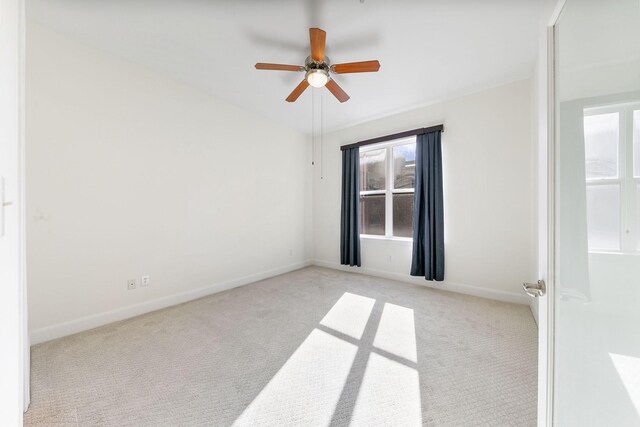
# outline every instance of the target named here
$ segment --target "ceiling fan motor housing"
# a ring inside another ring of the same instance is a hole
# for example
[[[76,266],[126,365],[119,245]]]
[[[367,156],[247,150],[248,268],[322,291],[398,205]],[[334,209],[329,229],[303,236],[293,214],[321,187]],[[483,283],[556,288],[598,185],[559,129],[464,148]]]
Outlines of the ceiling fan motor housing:
[[[314,61],[309,55],[305,61],[305,69],[307,72],[315,70],[323,70],[327,72],[327,75],[331,70],[329,58],[325,56],[323,61]]]

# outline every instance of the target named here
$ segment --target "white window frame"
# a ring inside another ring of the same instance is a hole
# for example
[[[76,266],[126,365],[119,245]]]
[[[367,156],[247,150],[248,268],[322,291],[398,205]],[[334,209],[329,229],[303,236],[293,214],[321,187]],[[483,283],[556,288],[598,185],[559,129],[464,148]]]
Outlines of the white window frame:
[[[640,169],[637,176],[634,176],[634,169],[633,112],[640,109],[640,102],[633,102],[594,107],[586,107],[583,111],[583,117],[605,114],[618,113],[619,120],[618,125],[618,176],[614,178],[607,178],[585,179],[587,188],[591,186],[606,185],[618,185],[620,189],[620,245],[619,250],[588,247],[588,252],[594,253],[640,254],[640,222],[637,197],[636,192],[636,186],[640,184]]]
[[[382,143],[369,145],[364,147],[360,147],[360,153],[384,149],[386,150],[385,163],[385,190],[371,190],[359,192],[359,197],[370,195],[385,195],[385,235],[374,235],[361,233],[359,237],[367,239],[375,239],[392,240],[406,242],[412,242],[412,237],[393,236],[393,194],[413,194],[415,191],[415,182],[414,188],[406,189],[394,189],[395,176],[394,172],[393,149],[395,146],[406,145],[412,143],[414,144],[418,141],[416,136],[409,137],[398,139]]]

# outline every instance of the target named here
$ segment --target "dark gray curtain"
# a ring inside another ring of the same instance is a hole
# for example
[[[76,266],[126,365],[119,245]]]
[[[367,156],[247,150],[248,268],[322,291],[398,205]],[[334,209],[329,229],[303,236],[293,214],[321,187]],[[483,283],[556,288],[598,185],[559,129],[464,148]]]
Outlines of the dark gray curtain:
[[[444,239],[443,206],[442,164],[441,143],[441,132],[437,131],[417,136],[415,167],[415,186],[413,220],[413,249],[411,270],[410,274],[414,276],[424,276],[426,280],[442,281],[444,277]]]
[[[341,210],[341,232],[340,241],[341,247],[340,252],[342,265],[361,266],[360,243],[360,214],[359,191],[359,147],[342,150],[342,187]]]

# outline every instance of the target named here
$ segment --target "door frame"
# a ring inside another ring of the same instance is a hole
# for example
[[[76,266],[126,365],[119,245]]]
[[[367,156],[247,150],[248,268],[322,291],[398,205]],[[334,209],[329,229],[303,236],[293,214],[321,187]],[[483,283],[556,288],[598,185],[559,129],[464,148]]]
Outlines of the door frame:
[[[22,408],[25,413],[30,405],[30,337],[28,323],[27,263],[26,240],[26,123],[26,95],[25,91],[26,79],[26,6],[24,0],[16,0],[19,10],[19,108],[20,120],[19,125],[20,129],[19,144],[19,193],[18,197],[19,207],[20,249],[18,256],[20,261],[20,276],[21,298],[20,304],[22,310],[21,329],[20,333],[23,341],[23,385],[23,397]]]
[[[9,220],[13,229],[7,229],[9,262],[5,265],[10,281],[2,284],[7,293],[0,303],[7,307],[0,307],[1,318],[9,333],[2,336],[1,346],[5,355],[4,364],[1,368],[9,381],[0,381],[0,394],[17,397],[13,399],[4,399],[0,404],[0,422],[4,425],[22,425],[22,413],[28,408],[30,401],[30,343],[28,329],[26,276],[26,238],[25,227],[26,221],[25,180],[25,92],[24,88],[25,74],[25,50],[26,28],[24,0],[0,0],[0,41],[2,45],[1,60],[3,66],[0,70],[0,83],[4,92],[0,107],[1,120],[0,139],[5,144],[2,149],[7,149],[10,161],[6,165],[5,176],[6,194],[3,190],[3,220]]]
[[[546,275],[547,293],[539,302],[539,311],[541,319],[539,333],[539,358],[538,365],[539,369],[538,400],[538,427],[552,427],[554,423],[554,372],[555,350],[555,300],[556,268],[556,208],[557,204],[556,193],[556,152],[557,148],[556,109],[556,25],[567,0],[557,0],[552,13],[546,26],[546,44],[545,48],[546,64],[546,106],[545,110],[538,119],[546,122],[546,205],[546,271],[542,271]]]
[[[556,276],[555,255],[556,244],[555,221],[556,216],[555,181],[556,154],[555,103],[555,29],[556,15],[552,25],[547,27],[547,190],[547,285],[546,306],[546,349],[544,395],[545,415],[544,426],[553,426],[554,404],[554,371],[555,349],[555,281]]]

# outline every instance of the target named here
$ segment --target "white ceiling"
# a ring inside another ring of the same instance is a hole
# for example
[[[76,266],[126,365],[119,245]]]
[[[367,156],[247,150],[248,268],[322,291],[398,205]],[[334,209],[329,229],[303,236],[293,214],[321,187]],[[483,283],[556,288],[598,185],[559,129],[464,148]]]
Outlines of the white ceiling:
[[[636,0],[619,0],[613,4],[599,0],[582,0],[578,2],[570,2],[564,7],[557,26],[557,38],[562,49],[561,64],[561,71],[576,70],[601,67],[614,64],[620,64],[640,59],[638,55],[640,51],[640,2]]]
[[[382,67],[378,73],[339,75],[334,78],[352,98],[342,105],[324,89],[316,89],[316,103],[323,96],[323,128],[326,132],[440,100],[529,77],[533,69],[537,45],[537,25],[539,18],[539,0],[384,0],[270,1],[248,0],[222,1],[188,0],[28,0],[27,17],[86,43],[205,90],[218,97],[307,133],[311,132],[311,88],[307,90],[295,104],[286,103],[284,99],[304,76],[300,73],[254,70],[255,62],[302,64],[308,53],[308,28],[317,26],[327,31],[327,55],[333,63],[379,59]]]

